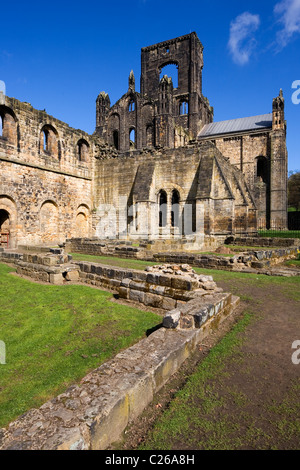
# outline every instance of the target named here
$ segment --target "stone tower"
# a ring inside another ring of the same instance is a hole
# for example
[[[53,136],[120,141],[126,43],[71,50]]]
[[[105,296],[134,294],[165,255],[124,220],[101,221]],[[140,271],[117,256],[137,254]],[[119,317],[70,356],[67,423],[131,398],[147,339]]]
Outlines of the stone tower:
[[[208,100],[202,94],[203,47],[195,32],[147,47],[141,49],[141,70],[140,93],[135,91],[135,80],[133,70],[129,76],[129,88],[126,94],[119,99],[116,104],[110,107],[108,95],[101,92],[97,99],[97,118],[96,133],[122,152],[132,149],[129,137],[133,130],[135,134],[135,149],[140,150],[146,147],[165,147],[172,148],[184,145],[190,140],[195,140],[202,126],[213,121],[213,110],[210,106]],[[171,64],[176,67],[178,75],[178,86],[174,87],[171,79],[164,74],[164,68]]]
[[[286,136],[286,125],[284,109],[285,105],[282,90],[280,90],[279,96],[273,99],[272,120],[271,147],[270,166],[270,221],[270,228],[277,229],[287,229],[287,159]]]

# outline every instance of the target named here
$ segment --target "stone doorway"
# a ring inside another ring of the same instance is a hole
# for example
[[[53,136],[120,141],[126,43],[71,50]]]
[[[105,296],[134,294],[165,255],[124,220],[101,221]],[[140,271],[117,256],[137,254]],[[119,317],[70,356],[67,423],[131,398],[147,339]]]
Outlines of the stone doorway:
[[[2,209],[0,209],[0,246],[3,248],[7,248],[9,244],[10,226],[10,218],[9,214],[6,210]]]

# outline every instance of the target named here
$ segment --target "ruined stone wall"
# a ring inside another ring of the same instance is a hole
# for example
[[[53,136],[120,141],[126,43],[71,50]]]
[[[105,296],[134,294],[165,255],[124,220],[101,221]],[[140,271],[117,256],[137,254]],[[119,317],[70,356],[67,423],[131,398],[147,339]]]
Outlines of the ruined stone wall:
[[[193,354],[206,337],[219,326],[220,322],[225,321],[238,305],[239,299],[229,294],[220,294],[209,299],[209,305],[196,303],[184,308],[182,319],[186,325],[177,325],[178,319],[178,311],[169,315],[165,322],[166,326],[159,329],[129,348],[120,352],[113,358],[92,371],[81,380],[80,384],[69,387],[66,391],[37,409],[33,409],[16,419],[5,429],[0,429],[0,450],[103,450],[108,448],[110,444],[120,440],[126,427],[137,418],[153,399],[155,395],[167,382],[189,356]],[[187,319],[194,324],[194,328],[187,325]]]
[[[243,172],[247,183],[253,194],[258,212],[257,216],[259,220],[269,218],[269,205],[268,194],[270,190],[269,172],[270,158],[270,137],[269,133],[259,133],[255,134],[222,137],[215,139],[216,146],[227,159],[234,165]],[[262,176],[258,174],[258,157],[264,157],[268,166],[266,169],[266,174]]]
[[[230,162],[244,172],[248,184],[252,187],[256,182],[256,171],[257,157],[261,156],[270,157],[270,138],[269,133],[263,132],[265,133],[257,133],[253,134],[232,136],[216,138],[215,141],[217,147],[225,157],[229,158]]]
[[[151,235],[158,234],[158,214],[157,203],[160,190],[166,191],[168,200],[168,214],[170,213],[171,192],[176,189],[180,196],[180,207],[187,203],[199,163],[199,157],[194,149],[181,149],[181,153],[169,150],[153,153],[135,153],[115,159],[98,161],[95,178],[95,206],[98,210],[96,215],[98,218],[96,235],[104,237],[109,234],[109,229],[113,230],[114,226],[109,226],[109,215],[108,210],[116,211],[117,215],[116,228],[117,233],[127,231],[132,235],[137,234],[146,239],[148,234],[143,232],[148,222]],[[150,213],[153,213],[155,219],[151,227]],[[127,215],[127,208],[134,208]],[[170,222],[165,230],[170,230]],[[168,216],[168,223],[171,217]]]
[[[4,118],[3,130],[0,139],[0,169],[1,173],[0,190],[0,210],[5,211],[9,216],[10,247],[15,247],[18,243],[37,244],[53,244],[63,241],[69,236],[75,235],[88,236],[91,230],[92,186],[94,142],[90,136],[82,131],[73,129],[66,124],[48,115],[43,111],[36,110],[27,103],[22,103],[14,99],[6,97],[5,105],[0,106],[0,111]]]
[[[242,171],[245,176],[246,181],[253,195],[258,212],[257,216],[259,225],[263,228],[267,228],[282,229],[287,228],[287,156],[285,128],[273,130],[269,132],[244,134],[231,136],[215,138],[214,142],[222,154],[234,165]]]
[[[94,215],[95,235],[103,238],[111,236],[111,232],[128,235],[141,239],[168,238],[197,236],[203,238],[213,234],[221,235],[231,233],[235,228],[236,220],[240,229],[245,231],[256,228],[256,210],[241,173],[235,170],[222,156],[216,147],[210,143],[176,149],[166,149],[149,152],[135,152],[124,154],[115,159],[110,158],[97,161],[95,176],[95,205],[96,211]],[[162,224],[159,220],[160,198],[163,191],[165,201],[165,211]],[[111,218],[115,213],[114,225]],[[172,203],[176,194],[176,203]],[[176,207],[177,215],[173,215]]]
[[[202,244],[204,235],[232,233],[236,216],[239,221],[249,218],[250,198],[242,199],[236,182],[239,178],[214,145],[208,142],[175,149],[136,151],[119,154],[99,138],[71,128],[66,124],[41,111],[35,110],[30,104],[7,98],[5,104],[0,106],[3,128],[0,138],[0,165],[1,171],[0,194],[1,220],[9,232],[9,247],[13,248],[20,244],[39,244],[54,245],[73,237],[125,238],[154,239],[158,238],[179,240],[184,236],[202,238],[193,242]],[[161,190],[166,194],[165,223],[159,224],[159,205]],[[242,222],[243,228],[248,225]]]
[[[120,151],[127,151],[133,148],[140,149],[158,146],[172,148],[185,145],[191,140],[196,138],[197,134],[203,125],[213,121],[213,110],[208,101],[202,94],[203,47],[194,31],[193,33],[147,47],[143,48],[141,52],[141,93],[136,93],[135,88],[135,78],[132,70],[129,77],[129,87],[127,92],[111,107],[108,94],[104,92],[100,93],[96,101],[96,133]],[[164,74],[164,67],[171,64],[178,70],[178,85],[172,82],[171,78]],[[130,141],[129,135],[133,129],[135,133],[135,141]]]

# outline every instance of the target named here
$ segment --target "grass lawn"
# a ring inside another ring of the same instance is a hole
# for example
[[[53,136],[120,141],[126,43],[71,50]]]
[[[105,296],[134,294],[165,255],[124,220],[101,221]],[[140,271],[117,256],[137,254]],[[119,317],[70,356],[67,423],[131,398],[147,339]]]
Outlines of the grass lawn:
[[[257,246],[246,246],[232,245],[228,245],[229,248],[233,251],[237,252],[252,251],[258,251],[262,250],[263,251],[272,249],[276,249],[278,247],[271,247],[263,246],[265,247]]]
[[[286,265],[295,266],[296,266],[300,267],[300,259],[293,259],[295,260],[290,260],[285,262]]]
[[[262,231],[258,231],[259,236],[261,237],[280,238],[300,238],[300,231],[283,231],[269,230],[264,230]]]
[[[147,437],[138,448],[142,450],[179,450],[214,450],[223,449],[230,450],[253,449],[298,449],[300,440],[299,367],[292,364],[291,357],[291,344],[299,335],[300,277],[284,278],[242,273],[196,269],[197,272],[206,272],[212,274],[216,282],[227,290],[239,295],[245,303],[245,309],[241,318],[235,326],[208,354],[198,365],[185,384],[154,424],[152,423]]]
[[[239,449],[243,448],[258,449],[291,449],[298,448],[300,440],[300,407],[298,397],[300,387],[299,374],[291,362],[291,343],[296,339],[299,326],[300,276],[290,278],[255,274],[198,268],[194,268],[196,272],[211,275],[217,283],[227,291],[239,296],[245,305],[244,314],[235,327],[215,346],[198,366],[193,374],[188,377],[186,385],[178,392],[154,424],[150,407],[130,434],[128,444],[129,448],[145,450],[156,450]],[[140,269],[152,264],[134,260],[124,260],[112,257],[114,265],[125,266]],[[148,418],[150,423],[146,440],[143,433]],[[283,369],[288,378],[278,381]],[[98,261],[104,263],[104,257],[98,257]],[[142,433],[139,441],[139,428]],[[83,255],[77,255],[82,259]]]
[[[222,254],[210,251],[206,252],[197,252],[194,254],[205,255],[209,255],[221,257],[232,257],[235,255],[233,254]]]
[[[175,449],[174,443],[177,439],[186,440],[188,448],[195,449],[192,445],[196,433],[200,429],[207,434],[207,442],[205,446],[206,449],[220,449],[225,448],[223,440],[226,439],[225,433],[229,430],[224,422],[220,422],[216,425],[208,420],[198,411],[203,411],[203,415],[207,413],[211,413],[224,404],[224,400],[215,393],[212,389],[207,387],[209,380],[220,379],[226,373],[225,366],[225,361],[228,357],[232,356],[242,341],[239,335],[251,321],[251,317],[248,313],[223,340],[216,346],[212,350],[207,358],[205,358],[194,374],[189,378],[183,389],[178,392],[170,407],[163,415],[150,434],[148,440],[140,448],[140,450],[151,450],[155,449],[166,450]],[[198,408],[201,402],[201,410]]]
[[[152,266],[158,263],[153,262],[149,262],[141,260],[133,259],[118,258],[111,256],[97,256],[85,254],[74,253],[70,253],[74,261],[85,261],[99,263],[113,266],[117,266],[123,268],[143,270],[148,266]]]
[[[86,286],[76,285],[55,286],[51,285],[42,285],[23,279],[11,274],[14,269],[0,263],[0,340],[4,341],[6,348],[6,364],[0,364],[0,426],[5,426],[11,421],[31,408],[38,407],[51,398],[62,392],[70,385],[79,381],[82,377],[105,361],[112,357],[122,349],[130,346],[146,335],[146,331],[161,323],[161,317],[156,314],[111,302],[112,294]]]

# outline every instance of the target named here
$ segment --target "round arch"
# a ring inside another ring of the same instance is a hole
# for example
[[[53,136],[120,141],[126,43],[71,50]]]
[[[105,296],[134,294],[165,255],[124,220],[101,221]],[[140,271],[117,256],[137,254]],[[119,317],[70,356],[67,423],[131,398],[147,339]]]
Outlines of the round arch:
[[[17,207],[15,201],[9,195],[0,195],[0,225],[1,241],[1,245],[6,245],[6,247],[14,248],[17,244]]]
[[[76,211],[75,222],[75,236],[79,238],[86,238],[89,236],[90,228],[90,209],[88,205],[83,203],[78,206]]]
[[[163,189],[162,189],[158,192],[157,197],[158,206],[159,214],[159,227],[161,228],[166,227],[167,223],[167,213],[168,197],[167,192]]]
[[[90,146],[88,142],[88,141],[83,138],[82,138],[78,140],[76,147],[76,156],[78,161],[81,162],[86,162],[89,160],[89,156]]]
[[[53,243],[60,239],[59,220],[59,211],[57,203],[52,200],[46,200],[41,204],[39,214],[41,239],[42,243]]]
[[[169,60],[171,61],[164,62],[160,65],[159,65],[158,69],[159,81],[161,80],[164,75],[166,75],[170,78],[172,78],[173,85],[174,89],[177,89],[179,85],[179,64],[178,62],[174,60]]]
[[[269,180],[269,162],[268,158],[262,155],[261,155],[257,157],[256,158],[256,176],[258,180],[263,182],[263,183],[267,184]]]
[[[7,140],[10,144],[14,145],[18,145],[18,120],[13,110],[5,105],[0,105],[0,138]]]
[[[52,156],[57,157],[60,161],[61,157],[61,150],[60,143],[59,134],[57,130],[53,125],[47,123],[42,125],[40,129],[39,144],[39,149],[40,153],[46,153]]]

